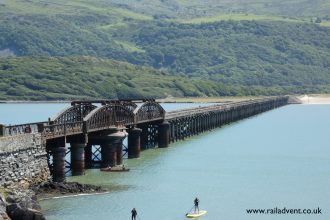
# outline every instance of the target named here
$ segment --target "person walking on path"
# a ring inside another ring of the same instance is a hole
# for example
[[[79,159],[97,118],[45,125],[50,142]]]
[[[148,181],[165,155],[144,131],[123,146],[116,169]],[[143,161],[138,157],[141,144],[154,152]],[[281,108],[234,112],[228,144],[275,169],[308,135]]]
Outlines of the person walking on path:
[[[195,214],[197,209],[199,214],[199,199],[196,197],[194,201],[194,205],[195,211]]]
[[[131,211],[131,215],[132,213],[131,218],[132,220],[136,220],[137,212],[135,208],[134,207]]]

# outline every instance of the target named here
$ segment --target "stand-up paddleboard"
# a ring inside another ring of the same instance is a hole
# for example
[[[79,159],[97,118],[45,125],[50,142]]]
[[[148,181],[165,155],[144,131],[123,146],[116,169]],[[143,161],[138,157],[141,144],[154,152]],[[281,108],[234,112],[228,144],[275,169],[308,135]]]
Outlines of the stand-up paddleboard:
[[[200,210],[199,212],[193,213],[195,212],[191,213],[187,213],[186,216],[188,218],[196,218],[204,215],[208,212],[205,210]]]

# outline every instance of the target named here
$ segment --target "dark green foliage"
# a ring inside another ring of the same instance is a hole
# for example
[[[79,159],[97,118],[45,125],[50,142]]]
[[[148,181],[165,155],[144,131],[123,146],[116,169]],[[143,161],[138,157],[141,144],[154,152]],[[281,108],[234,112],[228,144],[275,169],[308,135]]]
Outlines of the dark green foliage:
[[[129,8],[138,12],[142,12],[147,14],[154,15],[154,19],[158,19],[172,17],[195,17],[206,16],[214,14],[239,13],[248,14],[264,14],[297,17],[322,15],[326,15],[330,14],[329,3],[327,0],[206,0],[149,0],[109,0],[107,1],[117,3],[124,7]]]
[[[330,78],[330,29],[314,24],[300,22],[295,23],[267,21],[224,21],[197,25],[191,24],[181,24],[174,20],[166,20],[167,16],[160,13],[153,21],[143,14],[134,14],[128,6],[124,9],[103,1],[42,2],[36,1],[20,1],[15,0],[7,2],[0,7],[0,55],[14,55],[20,58],[0,58],[0,99],[56,99],[123,98],[179,96],[257,95],[271,95],[293,93],[314,93],[329,92]],[[324,13],[320,13],[322,24],[329,20]],[[142,66],[140,67],[121,62],[116,62],[110,59],[123,61]],[[159,3],[157,0],[149,2],[152,8]],[[205,6],[204,10],[214,10]],[[190,3],[198,6],[195,0]],[[237,6],[237,0],[231,3]],[[168,7],[174,2],[167,2]],[[317,2],[318,8],[322,2]],[[156,69],[144,67],[151,66]]]
[[[83,19],[79,16],[72,20],[65,20],[70,18],[69,17],[63,16],[54,16],[54,17],[43,15],[24,15],[26,16],[9,15],[0,20],[0,49],[9,49],[19,56],[34,55],[60,56],[77,55],[85,55],[111,57],[120,59],[123,55],[122,49],[112,40],[110,35],[99,31],[94,31],[92,27],[89,29],[83,29],[76,25],[76,23],[81,24],[79,23],[91,18],[89,17]]]
[[[307,92],[311,93],[320,92],[330,92],[329,86],[274,86],[270,87],[256,86],[246,86],[218,83],[208,80],[192,79],[182,76],[175,76],[147,67],[140,67],[125,63],[104,59],[99,59],[91,57],[22,57],[18,58],[4,58],[0,59],[0,96],[2,100],[6,99],[11,100],[55,100],[90,99],[137,98],[147,97],[162,98],[168,96],[232,96],[255,95],[275,95],[293,93],[302,93]]]
[[[150,68],[140,67],[136,67],[130,64],[88,57],[22,57],[20,58],[6,58],[0,59],[0,75],[2,80],[0,86],[0,95],[9,99],[31,99],[36,100],[45,99],[49,100],[56,99],[76,99],[105,98],[126,98],[134,96],[134,98],[143,97],[153,97],[164,96],[163,92],[161,89],[151,94],[140,91],[139,84],[134,81],[145,80],[155,83],[159,80],[161,73]],[[130,87],[128,82],[137,87],[137,89]],[[164,80],[169,77],[164,76]],[[150,85],[143,85],[149,87]]]
[[[330,63],[329,59],[330,55],[330,29],[311,24],[243,21],[238,22],[234,21],[200,24],[202,25],[181,24],[166,22],[147,22],[130,25],[128,29],[114,32],[116,41],[131,42],[145,52],[129,52],[114,42],[111,32],[103,32],[91,26],[93,22],[100,24],[104,23],[105,17],[96,15],[76,16],[60,15],[53,17],[42,15],[34,16],[6,16],[4,22],[0,24],[0,48],[7,48],[19,55],[41,55],[60,56],[83,55],[103,57],[126,61],[139,65],[150,65],[156,68],[164,68],[176,74],[180,73],[197,78],[210,79],[218,82],[249,86],[301,86],[326,85],[330,83],[329,71]],[[197,94],[188,90],[184,93],[190,95]]]
[[[214,80],[218,82],[251,86],[301,86],[328,85],[330,81],[330,29],[309,24],[243,21],[239,22],[229,21],[230,22],[207,23],[199,25],[195,25],[168,23],[152,23],[136,26],[134,32],[132,27],[127,31],[123,32],[120,36],[132,41],[138,46],[146,51],[148,63],[156,68],[165,68],[175,73],[183,73],[190,76]]]

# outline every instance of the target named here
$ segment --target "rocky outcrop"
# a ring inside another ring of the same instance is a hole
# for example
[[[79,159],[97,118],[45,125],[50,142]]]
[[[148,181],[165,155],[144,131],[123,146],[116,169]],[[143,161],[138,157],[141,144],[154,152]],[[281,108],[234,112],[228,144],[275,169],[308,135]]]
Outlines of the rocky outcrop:
[[[4,190],[6,197],[3,193],[0,197],[0,220],[4,219],[17,220],[45,220],[45,218],[41,212],[41,208],[37,200],[35,193],[29,189],[24,189],[12,188]]]
[[[1,189],[0,198],[0,220],[45,220],[45,218],[41,212],[41,208],[38,202],[37,197],[45,198],[46,197],[50,198],[55,196],[62,195],[74,194],[89,193],[96,193],[105,192],[106,190],[100,186],[96,186],[87,184],[82,184],[75,182],[60,183],[52,182],[46,182],[32,186],[28,184],[24,185],[20,184],[13,185],[10,187]],[[31,187],[25,189],[23,187]]]
[[[102,187],[88,184],[82,184],[75,182],[58,183],[56,182],[47,182],[33,187],[34,192],[36,193],[38,197],[51,197],[57,195],[72,194],[91,193],[96,193],[103,192],[107,191]]]
[[[45,218],[41,212],[41,208],[37,200],[37,196],[44,197],[52,197],[60,195],[70,194],[105,192],[105,190],[98,186],[76,183],[57,183],[49,182],[50,176],[47,160],[47,154],[44,146],[42,143],[40,134],[20,134],[22,135],[0,137],[0,220],[44,220]]]

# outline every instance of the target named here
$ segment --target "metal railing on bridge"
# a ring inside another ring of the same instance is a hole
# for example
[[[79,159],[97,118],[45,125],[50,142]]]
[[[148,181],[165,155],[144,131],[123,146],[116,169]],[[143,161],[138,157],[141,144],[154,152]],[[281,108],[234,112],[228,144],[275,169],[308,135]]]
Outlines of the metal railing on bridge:
[[[66,108],[54,117],[46,122],[39,122],[26,124],[3,126],[5,125],[0,125],[0,136],[8,136],[29,133],[41,133],[45,139],[49,139],[78,134],[94,132],[114,128],[128,126],[133,126],[142,123],[148,123],[156,121],[170,120],[182,118],[189,116],[204,114],[210,114],[215,112],[231,110],[237,108],[243,109],[248,106],[256,106],[274,103],[274,106],[277,101],[283,101],[286,97],[272,97],[268,98],[259,99],[223,104],[219,104],[201,107],[178,110],[169,112],[165,112],[161,105],[153,100],[146,100],[139,106],[132,102],[124,100],[111,101],[101,100],[103,101],[97,100],[102,104],[100,107],[93,105],[94,101],[76,101],[72,102],[70,107]]]
[[[126,126],[132,126],[139,123],[164,120],[165,116],[165,111],[160,104],[151,99],[145,99],[141,100],[137,100],[143,103],[139,106],[131,100],[107,100],[85,101],[73,101],[70,106],[60,112],[46,122],[38,122],[26,124],[4,126],[3,124],[0,128],[0,136],[7,136],[31,133],[41,133],[44,138],[49,139],[65,136],[92,132]],[[101,106],[92,105],[95,103],[101,104]]]
[[[5,126],[7,125],[0,125],[0,136],[10,136],[23,134],[30,133],[41,133],[43,130],[44,126],[48,124],[48,122],[37,122],[33,123],[28,123],[15,125],[11,125]]]
[[[228,103],[224,104],[218,104],[200,107],[191,108],[172,111],[171,112],[167,112],[164,119],[169,120],[175,118],[186,117],[190,115],[203,114],[209,113],[215,111],[229,110],[233,108],[242,107],[249,105],[264,103],[268,101],[272,102],[277,99],[281,99],[281,97],[268,97],[270,98],[257,99],[253,99],[244,101]]]

